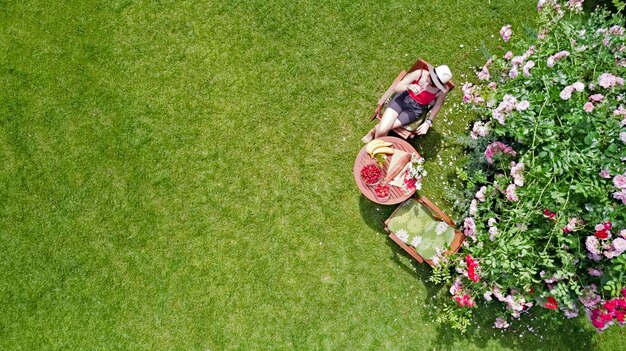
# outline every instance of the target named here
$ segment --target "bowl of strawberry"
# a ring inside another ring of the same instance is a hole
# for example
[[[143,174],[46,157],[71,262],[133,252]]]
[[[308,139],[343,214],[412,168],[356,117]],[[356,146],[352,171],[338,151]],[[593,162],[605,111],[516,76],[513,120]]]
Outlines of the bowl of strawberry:
[[[384,202],[388,200],[390,196],[390,192],[389,185],[384,183],[380,183],[375,187],[374,192],[377,198],[382,202]]]
[[[364,166],[361,170],[360,174],[363,181],[368,185],[376,185],[382,178],[383,174],[382,169],[375,164],[372,163]]]

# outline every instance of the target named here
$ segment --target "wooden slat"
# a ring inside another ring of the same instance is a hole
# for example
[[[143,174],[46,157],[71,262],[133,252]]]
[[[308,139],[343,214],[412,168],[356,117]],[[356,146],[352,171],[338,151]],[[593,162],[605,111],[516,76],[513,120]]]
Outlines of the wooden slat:
[[[398,238],[394,233],[390,233],[389,236],[393,241],[397,244],[416,260],[421,264],[424,260],[416,251],[415,249],[407,245]]]

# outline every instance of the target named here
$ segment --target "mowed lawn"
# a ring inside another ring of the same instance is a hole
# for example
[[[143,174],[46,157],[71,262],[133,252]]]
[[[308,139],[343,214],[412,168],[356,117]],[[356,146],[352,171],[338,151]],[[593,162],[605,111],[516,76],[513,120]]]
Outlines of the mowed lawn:
[[[458,85],[484,60],[484,50],[499,52],[497,31],[508,22],[520,36],[536,22],[535,0],[379,1],[82,1],[0,1],[0,350],[262,350],[315,349],[338,350],[499,350],[619,350],[625,339],[617,327],[599,336],[583,318],[548,327],[549,314],[525,319],[503,334],[491,326],[500,309],[484,310],[465,336],[436,321],[439,312],[432,298],[440,288],[427,281],[429,268],[413,262],[387,239],[380,223],[394,208],[372,204],[361,196],[352,178],[353,159],[363,144],[358,140],[372,125],[367,121],[375,103],[396,75],[419,57],[452,67]],[[447,210],[448,179],[453,172],[459,150],[447,143],[447,137],[463,131],[472,116],[461,112],[459,88],[452,95],[428,136],[413,143],[426,155],[430,174],[423,192]]]

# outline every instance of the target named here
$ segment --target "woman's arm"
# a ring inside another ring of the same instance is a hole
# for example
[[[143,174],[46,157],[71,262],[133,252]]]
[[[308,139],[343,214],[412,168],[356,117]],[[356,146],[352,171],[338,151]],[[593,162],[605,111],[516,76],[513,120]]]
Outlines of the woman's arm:
[[[408,74],[399,82],[395,88],[395,92],[399,93],[403,92],[407,90],[409,85],[414,81],[420,79],[426,71],[422,70],[417,70]]]
[[[437,98],[435,103],[433,107],[430,112],[430,116],[427,118],[431,120],[435,120],[434,119],[441,108],[444,102],[447,95],[447,92],[442,92]]]
[[[423,135],[427,133],[432,124],[433,119],[434,119],[444,103],[447,92],[442,92],[437,98],[428,118],[420,125],[416,131],[417,135]]]

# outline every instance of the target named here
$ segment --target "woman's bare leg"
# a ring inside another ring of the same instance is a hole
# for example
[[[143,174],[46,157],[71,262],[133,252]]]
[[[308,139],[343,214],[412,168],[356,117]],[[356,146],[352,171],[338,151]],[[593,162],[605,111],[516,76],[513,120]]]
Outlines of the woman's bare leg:
[[[376,129],[376,126],[375,126],[361,139],[363,143],[369,143],[374,137]]]
[[[398,134],[405,128],[401,126],[403,125],[400,125],[400,126],[392,128],[393,131]]]
[[[396,128],[401,126],[401,122],[397,118],[399,114],[394,110],[390,108],[387,108],[384,113],[379,124],[374,128],[376,129],[375,134],[375,138],[386,136],[391,129]]]

